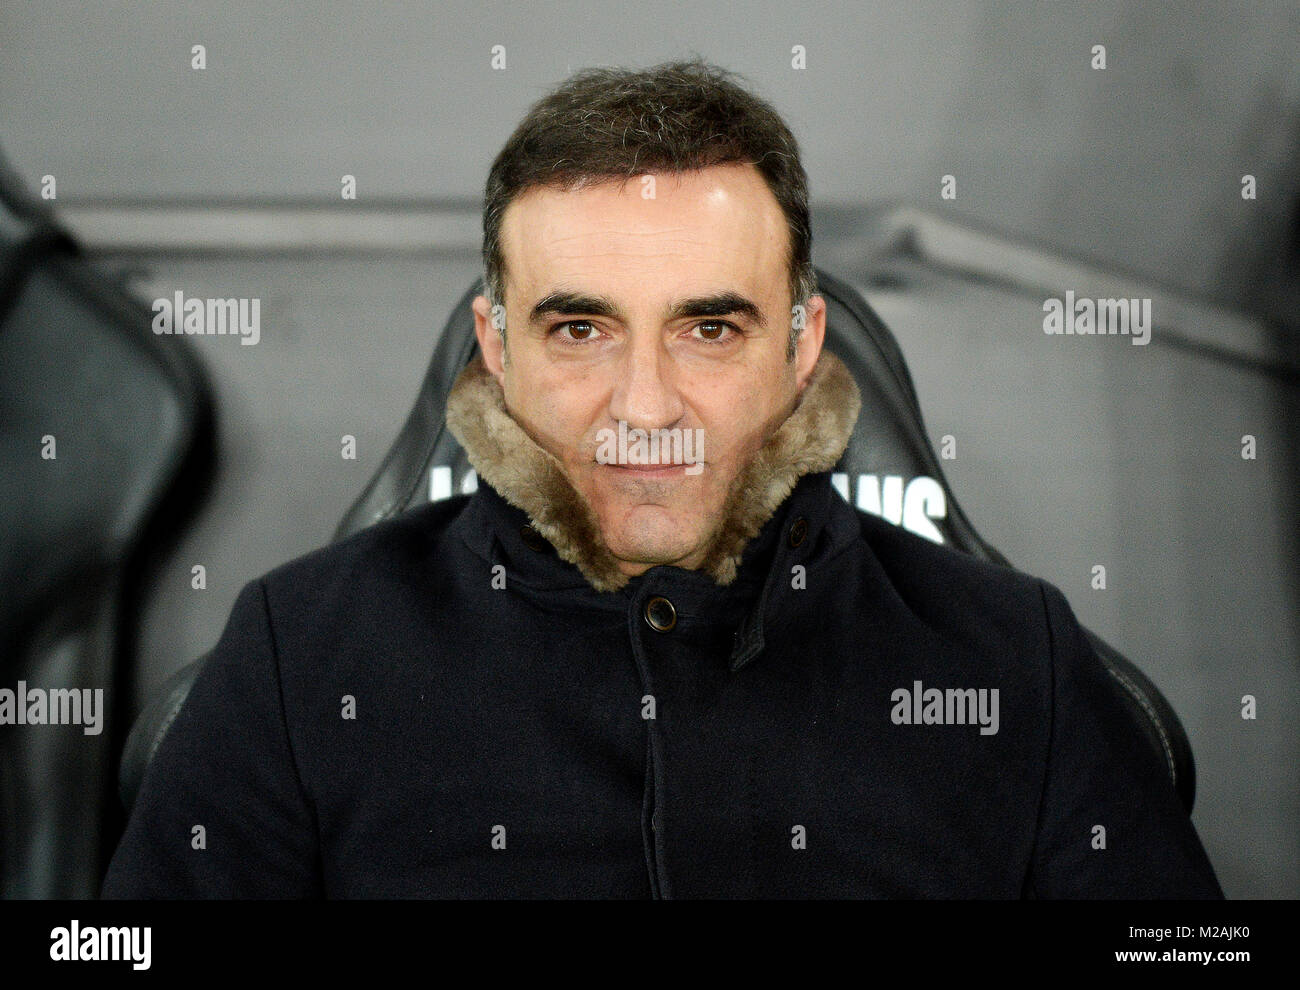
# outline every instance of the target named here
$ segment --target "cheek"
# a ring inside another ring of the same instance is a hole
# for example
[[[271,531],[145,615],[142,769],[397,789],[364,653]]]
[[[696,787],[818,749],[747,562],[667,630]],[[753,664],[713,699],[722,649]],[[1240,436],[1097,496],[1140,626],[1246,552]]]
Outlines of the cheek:
[[[754,453],[765,438],[767,421],[772,415],[770,392],[759,388],[732,390],[725,402],[714,396],[707,409],[699,410],[705,419],[705,459],[738,465]]]
[[[599,410],[599,402],[593,399],[589,383],[521,379],[508,392],[510,408],[518,411],[516,416],[524,420],[533,436],[541,440],[544,447],[566,461],[582,461],[594,429],[593,425]]]

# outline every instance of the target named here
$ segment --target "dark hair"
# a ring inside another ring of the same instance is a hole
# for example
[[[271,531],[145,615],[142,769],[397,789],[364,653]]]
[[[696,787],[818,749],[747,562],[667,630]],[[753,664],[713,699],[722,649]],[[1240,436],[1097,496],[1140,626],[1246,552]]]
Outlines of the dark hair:
[[[732,74],[697,58],[671,62],[643,70],[596,68],[578,72],[532,106],[491,165],[485,188],[482,252],[485,292],[492,306],[503,302],[506,273],[499,234],[504,213],[512,199],[532,186],[557,187],[567,191],[596,182],[660,172],[686,172],[721,164],[750,163],[759,170],[783,211],[790,232],[789,287],[793,304],[804,304],[817,288],[811,260],[811,235],[807,180],[793,134],[772,106],[731,81]]]

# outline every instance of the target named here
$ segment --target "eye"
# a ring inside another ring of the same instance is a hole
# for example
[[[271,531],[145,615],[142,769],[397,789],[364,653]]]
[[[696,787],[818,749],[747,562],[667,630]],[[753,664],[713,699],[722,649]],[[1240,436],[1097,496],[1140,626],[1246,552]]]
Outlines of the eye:
[[[564,343],[577,344],[595,339],[599,332],[590,321],[576,320],[558,324],[549,332],[553,336],[559,336]]]
[[[708,321],[696,325],[692,330],[692,334],[699,333],[694,339],[713,344],[724,344],[741,335],[739,329],[729,323],[721,321]]]

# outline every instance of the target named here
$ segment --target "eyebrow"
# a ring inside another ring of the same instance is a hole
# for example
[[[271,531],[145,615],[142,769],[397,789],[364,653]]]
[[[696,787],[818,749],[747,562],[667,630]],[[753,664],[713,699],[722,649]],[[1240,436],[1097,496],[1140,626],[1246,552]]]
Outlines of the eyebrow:
[[[767,327],[767,321],[757,303],[735,292],[727,291],[716,294],[694,297],[679,301],[670,306],[667,315],[669,319],[730,316],[738,315],[762,327]],[[530,310],[529,322],[535,324],[548,315],[591,315],[623,321],[623,316],[617,305],[605,297],[558,290],[545,296]]]

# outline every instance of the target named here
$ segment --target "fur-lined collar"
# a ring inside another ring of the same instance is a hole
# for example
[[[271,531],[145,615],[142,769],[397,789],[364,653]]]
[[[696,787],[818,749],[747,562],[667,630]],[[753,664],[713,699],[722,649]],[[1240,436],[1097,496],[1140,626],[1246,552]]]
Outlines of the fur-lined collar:
[[[478,353],[459,375],[447,399],[446,421],[480,478],[528,516],[533,527],[552,544],[561,558],[575,565],[596,591],[616,591],[629,581],[603,539],[594,512],[565,476],[559,460],[536,443],[506,410],[503,392]],[[861,397],[852,375],[836,356],[824,349],[795,409],[733,480],[715,533],[700,568],[721,586],[734,581],[745,547],[792,491],[800,476],[831,469],[845,450],[860,411]]]

